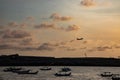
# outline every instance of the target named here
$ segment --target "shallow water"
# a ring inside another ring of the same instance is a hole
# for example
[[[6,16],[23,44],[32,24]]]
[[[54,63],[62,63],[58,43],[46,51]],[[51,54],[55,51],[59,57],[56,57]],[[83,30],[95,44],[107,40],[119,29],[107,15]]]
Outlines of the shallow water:
[[[99,74],[103,72],[111,72],[116,74],[120,74],[120,67],[77,67],[79,66],[75,67],[71,66],[70,67],[72,70],[72,75],[68,77],[58,77],[54,76],[55,73],[60,70],[61,67],[62,69],[62,66],[54,66],[50,67],[53,69],[49,71],[42,71],[40,70],[41,66],[36,66],[38,67],[22,67],[26,69],[31,69],[35,71],[37,70],[40,72],[36,75],[29,74],[19,75],[15,73],[9,72],[4,72],[3,69],[7,68],[5,67],[0,67],[0,80],[111,80],[111,78],[102,78]]]

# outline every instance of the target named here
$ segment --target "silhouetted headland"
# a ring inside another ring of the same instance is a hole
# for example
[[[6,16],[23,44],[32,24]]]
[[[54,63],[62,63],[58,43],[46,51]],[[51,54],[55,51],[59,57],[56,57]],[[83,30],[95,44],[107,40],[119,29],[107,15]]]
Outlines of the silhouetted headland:
[[[61,58],[49,57],[45,57],[29,56],[20,56],[17,54],[13,54],[15,55],[1,55],[0,58],[0,66],[111,66],[120,67],[120,59],[118,58],[106,58],[92,57],[88,57],[72,58]]]

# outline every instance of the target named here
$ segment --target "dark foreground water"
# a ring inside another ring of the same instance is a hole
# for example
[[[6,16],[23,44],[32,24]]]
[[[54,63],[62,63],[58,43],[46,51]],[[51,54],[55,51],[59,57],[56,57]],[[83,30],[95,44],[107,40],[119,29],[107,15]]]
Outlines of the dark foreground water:
[[[26,69],[31,69],[35,71],[37,70],[40,72],[36,75],[32,75],[28,74],[23,75],[19,75],[15,73],[9,72],[3,72],[3,69],[7,68],[5,67],[0,67],[0,80],[111,80],[111,78],[102,78],[99,74],[106,71],[107,73],[108,71],[116,74],[120,74],[120,67],[70,67],[72,70],[72,76],[66,77],[58,77],[54,76],[55,73],[61,69],[59,68],[63,68],[58,66],[50,67],[53,69],[49,71],[42,71],[40,70],[41,66],[37,67],[39,66],[36,67],[22,67]]]

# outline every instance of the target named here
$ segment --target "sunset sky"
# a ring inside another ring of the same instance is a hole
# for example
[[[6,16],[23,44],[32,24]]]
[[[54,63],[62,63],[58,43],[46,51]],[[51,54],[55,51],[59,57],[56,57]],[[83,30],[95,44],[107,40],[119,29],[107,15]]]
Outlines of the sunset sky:
[[[40,56],[64,57],[85,57],[84,53],[86,53],[88,57],[116,57],[120,56],[120,0],[0,0],[0,55],[5,55],[17,53],[21,55]],[[76,40],[76,38],[85,38],[82,40]]]

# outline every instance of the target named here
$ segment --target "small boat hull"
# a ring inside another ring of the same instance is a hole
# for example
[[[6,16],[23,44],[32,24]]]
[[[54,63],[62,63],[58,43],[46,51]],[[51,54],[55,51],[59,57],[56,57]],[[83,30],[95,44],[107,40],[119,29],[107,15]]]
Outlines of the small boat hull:
[[[21,70],[23,68],[7,68],[2,71],[6,72],[12,72]]]
[[[66,74],[56,73],[53,75],[58,76],[70,76],[72,74],[70,73]]]
[[[40,70],[44,70],[45,71],[53,69],[51,68],[40,68]]]
[[[112,74],[108,75],[101,74],[102,77],[112,77]]]
[[[27,73],[31,70],[24,70],[20,71],[13,72],[16,73],[20,74],[23,73]]]
[[[112,77],[114,75],[110,72],[105,72],[99,75],[103,76],[101,77]]]
[[[38,74],[38,71],[34,72],[18,72],[18,74]]]
[[[116,77],[113,78],[112,76],[112,80],[120,80],[120,78],[114,78]]]

